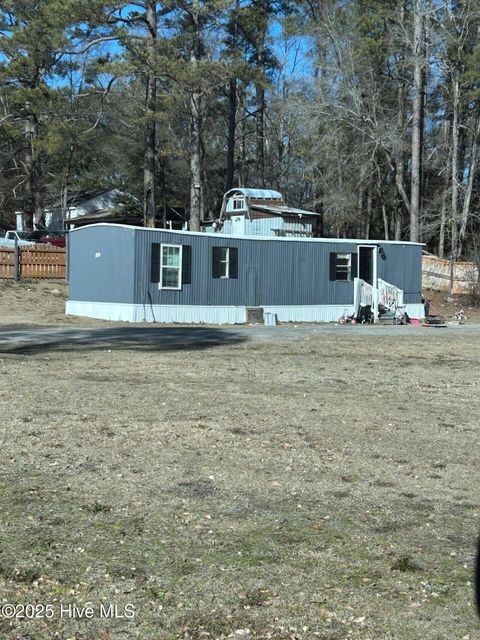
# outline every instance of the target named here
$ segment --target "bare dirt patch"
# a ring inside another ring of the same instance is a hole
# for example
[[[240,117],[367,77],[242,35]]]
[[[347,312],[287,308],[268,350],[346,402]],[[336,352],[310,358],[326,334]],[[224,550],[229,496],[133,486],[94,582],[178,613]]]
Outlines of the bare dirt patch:
[[[303,333],[292,337],[278,331],[265,339],[239,332],[242,339],[234,339],[235,328],[200,349],[151,340],[151,332],[128,343],[71,347],[67,344],[0,353],[1,446],[0,451],[0,585],[2,602],[54,604],[54,619],[0,621],[0,637],[8,640],[66,638],[92,640],[204,638],[393,639],[478,637],[471,582],[480,507],[478,487],[480,385],[478,332],[422,329],[397,335],[360,329],[356,331]],[[6,308],[6,325],[61,322],[60,302],[45,306],[42,292],[28,292],[25,317]],[[134,604],[134,620],[98,617],[99,603]],[[97,608],[92,620],[59,617],[59,606],[73,604]]]

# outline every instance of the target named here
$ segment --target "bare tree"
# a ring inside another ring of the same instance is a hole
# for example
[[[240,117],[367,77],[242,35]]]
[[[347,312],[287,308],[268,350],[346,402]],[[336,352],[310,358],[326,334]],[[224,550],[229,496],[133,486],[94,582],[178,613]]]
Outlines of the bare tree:
[[[146,75],[145,120],[144,155],[143,187],[144,195],[144,227],[155,227],[156,207],[156,187],[155,183],[156,167],[156,99],[157,87],[156,64],[157,16],[157,0],[145,0],[145,19],[147,31],[147,38],[146,43],[147,53],[146,57],[148,68]]]
[[[425,44],[424,14],[425,8],[423,0],[414,0],[413,10],[414,28],[413,54],[414,62],[413,87],[412,128],[411,175],[410,233],[410,241],[419,242],[421,194],[421,168],[422,146],[422,124],[424,119],[423,108],[424,78],[423,67],[424,59],[423,52]]]

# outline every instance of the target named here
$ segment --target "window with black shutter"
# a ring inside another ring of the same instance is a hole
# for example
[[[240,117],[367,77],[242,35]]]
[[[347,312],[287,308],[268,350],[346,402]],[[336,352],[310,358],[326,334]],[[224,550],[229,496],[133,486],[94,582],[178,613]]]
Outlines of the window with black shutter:
[[[329,271],[330,281],[350,281],[357,277],[357,253],[330,252]]]
[[[191,245],[179,245],[152,243],[151,248],[150,275],[150,282],[158,285],[160,289],[167,289],[180,290],[184,284],[191,284]]]
[[[238,278],[238,249],[234,247],[212,247],[212,278],[233,279]]]
[[[229,248],[229,278],[234,279],[238,279],[238,249],[233,247]]]
[[[183,245],[182,252],[182,284],[191,284],[191,265],[192,247],[189,245]]]
[[[161,247],[161,257],[160,280],[159,285],[161,289],[166,289],[179,290],[182,286],[182,245],[162,244]]]
[[[153,243],[151,246],[151,274],[150,279],[151,283],[160,283],[160,253],[161,245],[157,243]]]

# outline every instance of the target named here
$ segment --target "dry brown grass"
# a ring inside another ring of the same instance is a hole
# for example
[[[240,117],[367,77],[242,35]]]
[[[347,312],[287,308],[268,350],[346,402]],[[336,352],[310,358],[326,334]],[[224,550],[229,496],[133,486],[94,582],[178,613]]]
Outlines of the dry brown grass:
[[[64,347],[0,354],[0,394],[3,436],[0,473],[0,600],[18,603],[133,603],[137,611],[134,620],[60,620],[0,622],[0,638],[42,640],[54,638],[92,640],[201,638],[398,639],[479,637],[470,582],[479,517],[479,342],[477,333],[421,330],[415,335],[359,332],[302,334],[302,339],[252,340],[203,349]]]

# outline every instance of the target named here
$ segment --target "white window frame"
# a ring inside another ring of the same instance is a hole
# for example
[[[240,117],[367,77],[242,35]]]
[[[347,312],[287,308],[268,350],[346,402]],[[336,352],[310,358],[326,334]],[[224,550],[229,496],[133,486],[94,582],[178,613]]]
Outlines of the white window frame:
[[[372,250],[372,273],[373,287],[377,289],[378,267],[378,254],[379,246],[371,244],[362,244],[357,246],[357,273],[360,278],[360,248],[367,248]]]
[[[340,253],[342,252],[336,252],[336,261],[341,257],[344,258],[348,256],[348,265],[340,265],[340,269],[347,267],[347,278],[345,279],[337,278],[337,274],[338,272],[339,266],[336,262],[335,269],[335,275],[336,281],[340,282],[342,281],[347,282],[352,280],[351,276],[352,270],[352,253],[350,252]]]
[[[222,251],[226,249],[226,259],[224,260],[220,260],[220,264],[225,264],[226,266],[226,271],[225,275],[221,275],[219,279],[229,279],[230,275],[230,248],[228,247],[220,247]]]
[[[183,251],[183,246],[174,244],[161,244],[160,249],[160,270],[159,289],[166,290],[182,290],[182,273]],[[179,249],[179,267],[172,267],[178,270],[178,286],[174,287],[168,286],[163,286],[163,268],[173,268],[163,264],[163,248],[172,248]]]
[[[245,204],[245,198],[242,196],[234,196],[232,200],[233,206],[233,211],[244,211],[246,207]],[[235,206],[238,204],[240,206]]]

